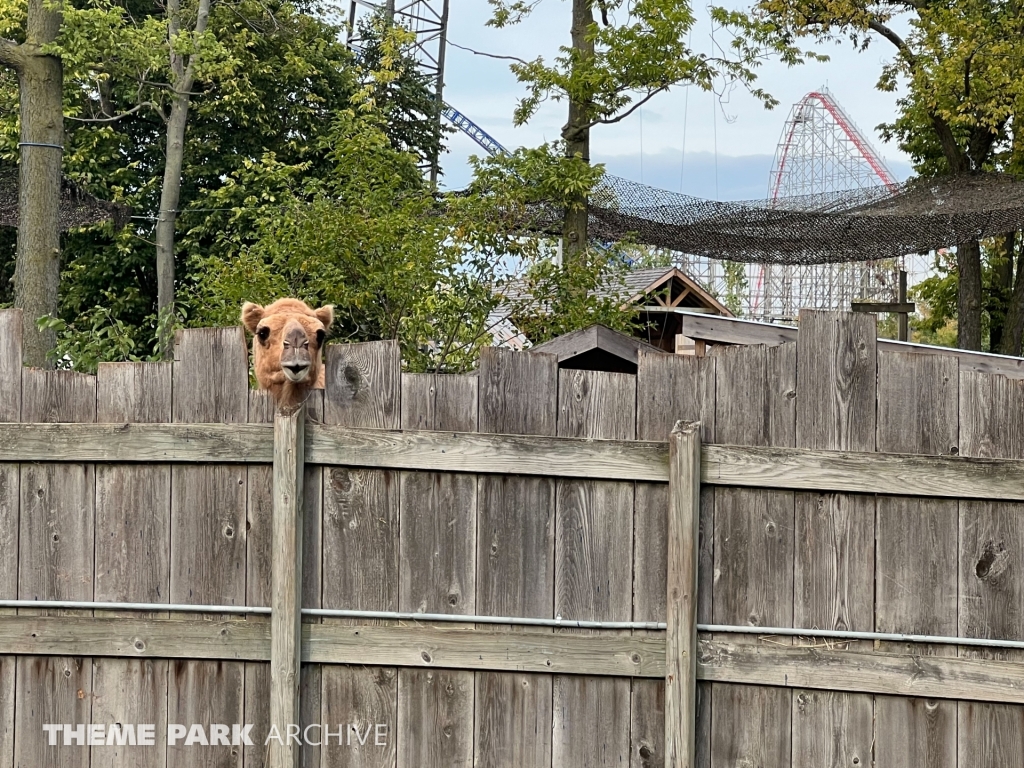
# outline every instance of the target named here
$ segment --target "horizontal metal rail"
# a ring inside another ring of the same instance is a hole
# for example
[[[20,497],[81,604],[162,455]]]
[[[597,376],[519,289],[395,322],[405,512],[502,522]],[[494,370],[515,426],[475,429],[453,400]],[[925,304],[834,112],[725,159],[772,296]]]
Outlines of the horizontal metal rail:
[[[601,621],[494,616],[466,615],[408,612],[307,608],[302,610],[303,615],[329,618],[437,622],[500,625],[535,626],[556,628],[621,630],[625,629],[662,630],[666,628],[665,623],[636,621]],[[87,610],[137,612],[195,613],[233,615],[271,615],[270,607],[223,605],[205,605],[146,603],[124,603],[93,601],[64,601],[0,600],[0,608],[51,610]]]
[[[462,615],[410,612],[307,608],[302,610],[303,615],[327,618],[431,622],[463,624],[507,625],[578,629],[619,630],[627,629],[648,630],[666,630],[665,622],[576,620],[557,617],[553,619],[501,616]],[[1012,649],[1024,649],[1024,641],[899,633],[714,624],[697,624],[698,631],[708,633],[818,638],[840,641],[879,641]],[[211,605],[85,601],[0,600],[0,608],[48,610],[84,610],[142,612],[194,613],[233,615],[270,615],[271,608],[257,606]]]

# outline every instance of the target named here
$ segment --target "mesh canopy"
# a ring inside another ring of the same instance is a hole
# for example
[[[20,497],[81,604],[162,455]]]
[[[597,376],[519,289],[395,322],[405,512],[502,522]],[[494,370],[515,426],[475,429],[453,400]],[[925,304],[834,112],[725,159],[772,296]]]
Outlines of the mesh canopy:
[[[709,258],[751,263],[821,264],[884,259],[928,251],[1024,228],[1024,183],[998,173],[932,179],[917,179],[898,184],[824,194],[782,198],[771,201],[715,202],[650,187],[618,177],[605,176],[590,197],[590,238],[605,242],[625,239]],[[550,210],[540,216],[554,226]]]
[[[61,232],[106,221],[114,221],[116,227],[121,228],[127,223],[130,212],[126,207],[113,203],[100,200],[83,191],[67,179],[62,179],[59,223]],[[0,227],[18,227],[18,196],[19,182],[17,169],[0,169]]]

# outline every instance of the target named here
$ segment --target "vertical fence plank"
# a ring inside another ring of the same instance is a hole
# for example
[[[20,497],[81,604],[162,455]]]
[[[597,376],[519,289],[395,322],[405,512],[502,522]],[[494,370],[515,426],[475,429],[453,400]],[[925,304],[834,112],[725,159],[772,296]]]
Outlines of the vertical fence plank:
[[[876,321],[874,315],[803,310],[801,314],[798,347],[797,447],[831,450],[874,451],[876,433]],[[794,625],[827,629],[872,630],[874,617],[871,602],[862,598],[873,593],[875,508],[873,497],[838,494],[797,493],[796,498],[794,601]],[[871,695],[799,690],[794,691],[793,734],[793,768],[817,768],[822,765],[867,765],[871,762],[873,733],[873,701]]]
[[[246,467],[246,604],[264,606],[271,605],[271,563],[273,548],[273,466],[264,464]],[[270,730],[270,664],[247,662],[244,667],[244,703],[245,723],[253,725],[254,745],[243,745],[243,768],[264,768],[269,751],[263,743]],[[276,407],[268,390],[250,390],[248,394],[248,409],[247,422],[252,423],[273,423]]]
[[[697,590],[699,550],[699,526],[701,445],[698,424],[680,422],[669,437],[670,463],[668,536],[665,725],[665,763],[668,768],[692,768],[696,763],[696,743],[697,717],[696,709],[697,615]]]
[[[714,442],[716,359],[639,351],[637,380],[637,439],[667,441],[674,424],[679,420],[701,422],[701,440],[706,443]],[[634,519],[634,620],[666,621],[667,528],[669,493],[666,484],[637,483]],[[631,711],[631,768],[660,768],[665,765],[665,741],[664,680],[633,679],[632,684]],[[714,488],[707,487],[701,490],[698,598],[698,621],[711,623],[712,613]],[[698,682],[697,765],[706,767],[710,764],[711,684]]]
[[[550,478],[484,475],[478,478],[477,569],[477,610],[484,615],[553,618],[555,482]],[[477,768],[547,768],[551,767],[552,709],[552,680],[551,675],[478,672],[475,705],[475,764]],[[488,433],[556,435],[558,371],[554,356],[488,348],[482,350],[479,371],[479,432]]]
[[[1024,640],[1024,529],[1024,504],[970,501],[959,502],[959,636]],[[959,452],[966,457],[1024,458],[1024,381],[1009,380],[1003,377],[960,372]],[[1024,765],[1024,705],[992,704],[963,701],[958,706],[958,765],[962,768],[982,768]],[[1024,661],[1024,651],[960,648],[961,657]]]
[[[473,475],[450,473],[402,472],[400,483],[400,568],[399,610],[438,613],[467,614],[475,613],[477,480]],[[403,724],[397,762],[400,766],[473,765],[474,673],[466,670],[400,669],[398,673],[398,721]],[[463,432],[477,431],[477,381],[475,377],[446,375],[408,374],[402,376],[402,428]]]
[[[90,544],[94,537],[95,474],[93,465],[71,464],[22,464],[20,472],[19,599],[89,600],[93,598],[94,551]],[[92,709],[92,661],[86,658],[20,657],[16,670],[15,766],[52,766],[56,768],[88,768],[90,751],[87,746],[48,745],[43,723],[90,724]],[[96,378],[71,372],[24,369],[22,381],[22,420],[28,422],[94,422],[96,414]]]
[[[101,601],[166,603],[169,594],[170,512],[171,471],[168,464],[98,465],[96,469],[96,546],[95,599]],[[164,768],[166,754],[167,661],[156,659],[93,659],[94,695],[93,722],[155,724],[155,746],[93,746],[92,762],[115,768]],[[99,365],[97,377],[97,422],[163,423],[171,421],[172,364],[168,363],[120,363]],[[123,615],[138,617],[138,612]]]
[[[952,565],[958,557],[958,503],[954,500],[928,500],[882,496],[877,499],[875,601],[875,629],[880,632],[901,632],[934,635],[955,635],[957,631],[957,571]],[[947,456],[958,444],[958,361],[950,356],[927,356],[878,351],[878,451]],[[956,768],[957,702],[903,697],[877,696],[875,700],[875,757],[877,765],[912,765],[924,768]],[[956,655],[956,646],[928,646],[887,643],[881,647],[893,652],[935,655]]]
[[[762,626],[791,626],[793,613],[794,525],[794,494],[790,492],[718,487],[715,491],[715,575],[713,591],[713,623]],[[782,444],[793,437],[791,399],[776,390],[795,378],[795,357],[790,353],[788,371],[776,350],[760,346],[717,348],[716,438],[722,443],[761,446],[776,445],[775,429]],[[789,765],[791,757],[791,690],[745,685],[713,684],[711,768],[730,768],[736,765]],[[734,642],[758,644],[756,636],[739,636]]]
[[[559,479],[557,483],[555,538],[555,613],[567,619],[624,621],[632,617],[632,548],[634,489],[631,483]],[[553,685],[553,765],[567,768],[623,764],[628,760],[630,683],[628,679],[556,676]],[[559,380],[558,436],[565,437],[629,440],[635,438],[636,410],[636,379],[634,375],[578,370],[561,370]]]
[[[0,463],[0,552],[9,553],[0,560],[0,599],[17,599],[19,526],[19,466],[15,463]],[[22,325],[21,310],[0,310],[0,392],[5,393],[0,400],[0,422],[18,422],[21,416],[22,366]],[[14,768],[14,731],[16,658],[12,656],[0,656],[0,768]]]
[[[0,310],[0,392],[4,393],[0,401],[0,422],[17,422],[21,419],[22,396],[22,312],[18,309]]]
[[[323,607],[375,610],[398,610],[399,472],[379,470],[361,470],[333,467],[324,472],[323,565]],[[324,768],[394,767],[397,741],[397,674],[395,668],[324,667],[322,671],[322,723],[358,725],[362,734],[380,724],[387,728],[386,746],[377,746],[373,735],[362,745],[338,746],[336,737],[329,743],[325,737],[320,759]],[[397,341],[327,346],[324,423],[353,427],[396,429],[400,427],[401,361]]]
[[[277,413],[274,422],[272,588],[271,593],[271,661],[270,722],[285,739],[269,742],[269,768],[299,768],[301,749],[289,736],[291,727],[300,725],[299,691],[301,675],[301,628],[304,479],[304,446],[305,408],[301,407],[293,413]]]
[[[242,465],[208,465],[172,467],[171,552],[170,600],[177,603],[244,605],[246,595],[246,469]],[[241,328],[187,330],[177,334],[172,389],[172,419],[177,423],[202,422],[245,423],[248,412],[248,356]],[[244,665],[238,662],[172,661],[169,666],[168,722],[180,724],[205,723],[240,724],[244,715]],[[168,768],[222,768],[242,765],[243,755],[240,746],[185,746],[183,739],[167,747]]]

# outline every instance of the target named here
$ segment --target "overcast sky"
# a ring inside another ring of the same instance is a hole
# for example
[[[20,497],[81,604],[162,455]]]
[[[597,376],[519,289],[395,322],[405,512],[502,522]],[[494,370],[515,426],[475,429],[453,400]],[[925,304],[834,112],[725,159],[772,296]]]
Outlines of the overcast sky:
[[[769,112],[739,87],[721,105],[715,95],[684,87],[657,96],[641,110],[617,125],[595,127],[592,136],[592,160],[605,163],[611,173],[655,186],[706,198],[728,200],[765,198],[775,150],[791,106],[807,93],[825,84],[901,179],[910,174],[909,160],[896,146],[883,143],[875,127],[894,118],[896,95],[880,93],[874,87],[883,62],[891,58],[891,45],[878,40],[864,53],[855,53],[849,45],[823,48],[832,61],[789,68],[772,62],[759,69],[759,84],[782,103]],[[542,0],[529,20],[516,27],[498,30],[484,26],[491,10],[486,0],[451,0],[444,99],[482,127],[506,147],[533,146],[558,138],[567,111],[564,103],[546,104],[527,126],[513,128],[512,113],[524,90],[509,70],[507,62],[468,53],[455,45],[528,59],[541,55],[550,61],[559,46],[568,43],[569,7],[567,0]],[[449,151],[442,160],[444,187],[461,189],[470,178],[468,156],[484,152],[468,137],[460,132],[449,137]],[[711,25],[704,7],[696,5],[699,21],[693,32],[692,48],[711,51]],[[721,43],[724,35],[719,29],[716,38]]]

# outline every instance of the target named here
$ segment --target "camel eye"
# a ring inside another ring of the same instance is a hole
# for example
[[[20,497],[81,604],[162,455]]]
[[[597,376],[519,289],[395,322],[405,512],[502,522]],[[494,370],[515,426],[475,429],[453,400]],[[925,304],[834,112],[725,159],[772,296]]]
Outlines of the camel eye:
[[[270,333],[269,327],[265,326],[258,328],[256,335],[260,342],[264,343],[268,340]]]
[[[317,343],[318,347],[322,346],[326,335],[325,331],[322,329],[318,329],[316,335]]]

